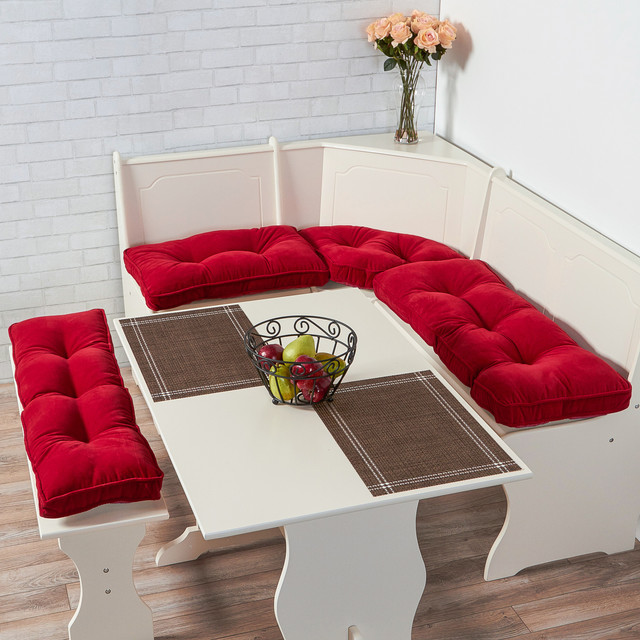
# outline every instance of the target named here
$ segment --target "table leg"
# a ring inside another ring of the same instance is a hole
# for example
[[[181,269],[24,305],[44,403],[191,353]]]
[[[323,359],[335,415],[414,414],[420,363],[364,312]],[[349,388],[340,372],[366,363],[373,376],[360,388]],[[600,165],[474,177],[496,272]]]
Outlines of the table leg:
[[[69,640],[154,640],[152,611],[140,598],[133,583],[132,568],[135,552],[145,533],[145,524],[136,525],[117,527],[80,534],[69,535],[59,539],[59,546],[73,561],[77,568],[81,587],[81,593],[79,605],[69,625]]]
[[[347,637],[362,640],[410,640],[413,621],[426,581],[426,571],[417,541],[416,528],[417,500],[285,525],[287,553],[275,600],[276,617],[285,640],[343,640]]]
[[[186,528],[180,536],[164,545],[157,553],[155,561],[157,566],[164,566],[194,560],[206,553],[237,546],[246,546],[274,540],[273,530],[265,530],[210,540],[205,540],[198,526],[191,526]]]

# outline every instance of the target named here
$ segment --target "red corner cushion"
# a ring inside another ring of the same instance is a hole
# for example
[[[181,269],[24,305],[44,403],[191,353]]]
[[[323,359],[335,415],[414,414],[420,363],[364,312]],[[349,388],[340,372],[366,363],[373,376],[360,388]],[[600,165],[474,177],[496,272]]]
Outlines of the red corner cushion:
[[[124,265],[139,285],[149,308],[156,310],[171,308],[197,300],[209,298],[223,298],[270,290],[324,285],[328,280],[327,267],[311,246],[291,226],[279,225],[250,229],[212,231],[177,240],[128,248],[124,253]]]
[[[397,233],[358,226],[345,225],[313,227],[301,230],[300,234],[309,241],[326,261],[333,281],[361,288],[373,289],[373,279],[379,273],[404,264],[421,261],[444,260],[462,257],[459,253],[441,243],[414,235]]]
[[[560,327],[510,289],[483,262],[475,260],[452,260],[443,262],[421,263],[403,266],[379,275],[374,282],[375,294],[413,328],[435,351],[447,367],[465,384],[471,387],[471,395],[479,405],[491,412],[497,421],[511,427],[530,426],[558,420],[597,416],[625,409],[631,398],[631,385],[602,359],[577,345]]]
[[[105,503],[159,500],[163,474],[150,447],[136,425],[132,400],[121,379],[103,310],[92,310],[68,315],[35,318],[12,325],[9,332],[13,347],[16,385],[23,410],[21,415],[26,449],[36,479],[40,514],[44,517],[62,517],[88,510]]]

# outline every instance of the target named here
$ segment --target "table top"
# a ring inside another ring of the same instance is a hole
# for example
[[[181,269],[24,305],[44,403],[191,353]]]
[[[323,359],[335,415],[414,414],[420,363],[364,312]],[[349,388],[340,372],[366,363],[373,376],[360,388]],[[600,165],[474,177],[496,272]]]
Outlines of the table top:
[[[520,468],[516,470],[382,495],[373,496],[314,409],[309,406],[273,405],[266,389],[260,386],[159,401],[154,401],[121,325],[122,320],[116,320],[115,325],[156,425],[192,508],[199,528],[206,539],[223,537],[401,501],[413,500],[524,479],[533,474],[449,384],[432,369],[432,373]],[[390,319],[378,309],[374,298],[357,289],[346,288],[239,303],[252,325],[272,317],[292,314],[329,316],[345,322],[355,330],[358,340],[356,355],[343,383],[431,369],[429,356],[406,338]],[[243,349],[238,349],[238,358],[248,358]],[[335,405],[341,392],[337,390]]]

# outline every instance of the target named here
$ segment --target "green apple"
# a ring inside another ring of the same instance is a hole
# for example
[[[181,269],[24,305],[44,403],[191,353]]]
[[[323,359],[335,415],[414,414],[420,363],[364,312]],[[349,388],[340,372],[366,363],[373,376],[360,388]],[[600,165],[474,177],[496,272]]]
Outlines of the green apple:
[[[298,357],[302,355],[313,357],[316,355],[314,338],[310,335],[302,334],[285,346],[282,355],[282,360],[286,362],[295,362]]]
[[[346,363],[342,358],[323,352],[318,352],[315,357],[315,359],[321,362],[327,374],[328,374],[334,379],[339,375],[341,375],[346,367]]]
[[[269,382],[271,392],[276,399],[286,402],[290,401],[295,396],[295,388],[290,379],[290,375],[289,366],[282,364],[271,366],[270,372],[277,375],[269,375]]]

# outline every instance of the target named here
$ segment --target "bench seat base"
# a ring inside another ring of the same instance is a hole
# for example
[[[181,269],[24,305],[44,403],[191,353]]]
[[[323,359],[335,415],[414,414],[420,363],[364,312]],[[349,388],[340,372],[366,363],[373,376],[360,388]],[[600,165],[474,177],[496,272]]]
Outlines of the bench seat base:
[[[505,434],[504,440],[527,464],[533,472],[533,478],[504,486],[509,506],[504,525],[488,556],[485,568],[485,580],[492,580],[514,575],[524,568],[544,563],[591,553],[603,552],[608,554],[633,550],[640,511],[640,467],[637,463],[637,453],[640,449],[640,431],[637,426],[638,410],[631,408],[621,413],[604,417],[566,423],[539,429],[518,430]]]

